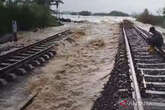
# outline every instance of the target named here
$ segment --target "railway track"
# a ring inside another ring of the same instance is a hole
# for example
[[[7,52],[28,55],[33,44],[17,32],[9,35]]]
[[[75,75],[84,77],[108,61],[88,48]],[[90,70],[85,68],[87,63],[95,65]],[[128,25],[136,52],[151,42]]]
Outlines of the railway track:
[[[146,41],[147,38],[152,37],[149,35],[151,34],[146,31],[138,27],[134,26],[130,27],[124,25],[123,30],[123,31],[127,48],[127,56],[129,60],[130,69],[132,84],[131,83],[133,90],[133,97],[131,97],[135,100],[133,105],[135,110],[164,110],[165,104],[165,100],[164,102],[165,96],[165,60],[164,53],[159,52],[159,50],[155,48],[156,52],[157,53],[152,54],[148,52],[148,48],[149,46],[147,42]]]
[[[92,110],[165,110],[165,60],[164,53],[159,52],[159,50],[155,48],[156,52],[153,54],[149,53],[148,50],[149,45],[146,41],[147,38],[151,37],[151,34],[141,28],[135,26],[135,25],[128,21],[124,21],[121,25],[121,36],[119,40],[119,48],[116,57],[115,61],[114,68],[111,73],[110,72],[111,76],[109,79],[108,83],[105,85],[104,90],[101,94],[101,95],[96,101],[94,105]]]
[[[7,82],[12,80],[16,78],[17,75],[22,75],[26,74],[29,70],[31,70],[36,66],[38,66],[44,63],[56,54],[56,53],[53,49],[56,45],[55,41],[58,41],[66,38],[67,35],[71,33],[69,30],[66,30],[66,31],[59,33],[53,36],[47,38],[36,43],[32,44],[28,46],[17,50],[9,53],[2,56],[0,56],[0,82],[2,85],[0,86],[2,86],[8,83]]]

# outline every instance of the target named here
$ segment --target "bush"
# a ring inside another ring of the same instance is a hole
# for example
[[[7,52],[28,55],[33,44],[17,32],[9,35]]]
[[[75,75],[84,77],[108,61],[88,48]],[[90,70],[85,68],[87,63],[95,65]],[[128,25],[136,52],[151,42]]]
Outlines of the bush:
[[[138,21],[149,24],[153,25],[157,25],[160,26],[165,27],[165,20],[163,16],[157,16],[150,14],[148,10],[146,8],[143,13],[136,17],[137,18],[137,22]]]
[[[129,14],[123,12],[117,11],[113,11],[108,14],[111,16],[129,16]]]
[[[21,7],[20,15],[19,15],[17,20],[18,24],[19,25],[21,29],[25,30],[37,27],[44,27],[48,25],[48,18],[50,15],[48,10],[44,7],[40,5],[34,4],[29,6],[27,5],[25,5]]]
[[[36,27],[38,27],[42,28],[54,24],[52,25],[56,25],[57,23],[57,21],[55,17],[51,16],[51,14],[48,9],[41,5],[35,4],[31,4],[17,5],[13,5],[5,6],[0,3],[0,21],[0,35],[10,32],[12,32],[12,23],[11,25],[12,20],[16,20],[18,25],[18,29],[21,30],[27,30],[32,29]]]
[[[92,13],[88,11],[81,11],[80,13],[79,11],[79,15],[86,16],[90,16]]]

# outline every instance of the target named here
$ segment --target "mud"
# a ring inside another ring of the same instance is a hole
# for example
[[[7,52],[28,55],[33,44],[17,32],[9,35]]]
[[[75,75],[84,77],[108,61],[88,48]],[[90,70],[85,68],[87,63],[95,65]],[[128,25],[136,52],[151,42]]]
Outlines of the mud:
[[[119,29],[119,25],[116,23],[111,23],[105,22],[107,23],[84,23],[84,24],[72,29],[73,33],[70,37],[69,40],[67,39],[59,44],[57,52],[57,56],[47,65],[38,71],[38,75],[29,80],[30,84],[26,90],[32,93],[39,92],[39,95],[35,99],[31,105],[26,108],[26,110],[90,110],[92,107],[94,102],[98,97],[103,88],[105,83],[107,82],[114,63],[114,58],[116,54],[118,45]]]

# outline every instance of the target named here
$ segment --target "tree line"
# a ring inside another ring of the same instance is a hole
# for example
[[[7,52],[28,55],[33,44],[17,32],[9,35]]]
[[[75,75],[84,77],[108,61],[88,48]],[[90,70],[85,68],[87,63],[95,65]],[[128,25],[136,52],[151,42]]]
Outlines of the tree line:
[[[59,21],[58,23],[56,17],[52,16],[51,13],[52,11],[50,7],[52,6],[50,5],[57,5],[56,2],[58,0],[0,0],[0,36],[6,33],[8,33],[12,32],[12,20],[18,21],[17,22],[19,31],[20,30],[27,30],[32,29],[38,27],[42,28],[48,26],[56,25],[60,25]]]
[[[110,13],[103,13],[103,12],[100,12],[100,13],[93,13],[89,11],[80,11],[80,12],[68,12],[67,14],[71,14],[71,15],[82,15],[82,16],[129,16],[129,14],[120,11],[115,11],[115,10],[110,12]],[[66,14],[66,13],[65,14]]]
[[[161,27],[165,28],[165,9],[163,9],[161,13],[158,13],[161,15],[154,15],[151,13],[150,13],[148,9],[145,9],[141,14],[137,15],[135,15],[135,16],[137,20],[138,21],[149,24],[161,26]]]

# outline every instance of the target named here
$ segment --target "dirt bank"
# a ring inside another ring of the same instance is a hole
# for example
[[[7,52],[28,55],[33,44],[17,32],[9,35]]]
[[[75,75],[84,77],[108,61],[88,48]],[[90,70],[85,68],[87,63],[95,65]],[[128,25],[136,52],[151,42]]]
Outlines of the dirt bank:
[[[94,102],[100,94],[104,85],[107,81],[110,73],[113,67],[114,62],[114,58],[116,54],[118,44],[119,30],[119,25],[116,23],[101,22],[103,23],[86,23],[75,28],[72,28],[73,33],[71,37],[65,41],[61,42],[58,47],[57,56],[48,64],[44,67],[37,71],[39,74],[28,81],[31,82],[30,83],[27,89],[29,91],[32,93],[39,91],[39,95],[35,99],[33,102],[26,110],[90,110]]]

